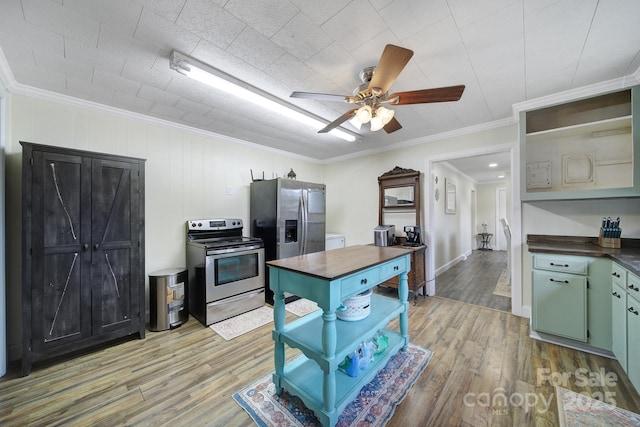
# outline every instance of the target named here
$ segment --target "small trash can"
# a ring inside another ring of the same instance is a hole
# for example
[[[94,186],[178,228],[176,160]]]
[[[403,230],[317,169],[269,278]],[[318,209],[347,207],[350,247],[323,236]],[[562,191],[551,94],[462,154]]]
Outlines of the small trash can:
[[[149,329],[152,331],[161,331],[175,328],[188,321],[187,293],[188,289],[188,274],[186,269],[180,268],[171,268],[154,272],[149,274],[149,284],[150,318]]]

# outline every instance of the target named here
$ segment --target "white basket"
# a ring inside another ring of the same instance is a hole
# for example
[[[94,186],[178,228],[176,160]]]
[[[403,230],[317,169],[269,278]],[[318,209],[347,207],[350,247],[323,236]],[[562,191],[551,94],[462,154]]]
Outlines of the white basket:
[[[341,306],[336,311],[336,316],[340,319],[346,321],[357,321],[366,318],[370,313],[370,304],[372,291],[370,288],[368,291],[349,298],[343,301]]]

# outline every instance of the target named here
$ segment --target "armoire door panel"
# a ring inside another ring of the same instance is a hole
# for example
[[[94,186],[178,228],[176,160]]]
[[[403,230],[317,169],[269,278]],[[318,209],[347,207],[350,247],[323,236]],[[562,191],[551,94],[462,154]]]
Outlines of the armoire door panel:
[[[83,334],[83,326],[81,316],[77,315],[82,312],[83,299],[81,281],[80,253],[73,253],[52,254],[44,256],[44,268],[42,280],[39,284],[42,288],[41,316],[42,328],[35,329],[43,332],[42,342],[47,343],[63,340],[67,341],[81,338]]]
[[[94,264],[94,289],[94,328],[102,329],[121,324],[125,322],[129,322],[132,316],[131,309],[132,298],[138,294],[132,295],[131,264],[131,250],[124,248],[123,249],[99,251],[99,255],[93,254],[97,258]]]

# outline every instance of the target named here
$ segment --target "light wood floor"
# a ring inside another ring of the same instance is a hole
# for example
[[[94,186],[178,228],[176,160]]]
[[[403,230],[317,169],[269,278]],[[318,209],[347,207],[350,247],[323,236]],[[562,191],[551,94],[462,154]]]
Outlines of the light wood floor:
[[[511,312],[511,298],[492,294],[502,272],[507,266],[507,251],[487,251],[473,250],[471,255],[464,261],[459,262],[448,270],[436,277],[436,295],[441,297],[504,311]]]
[[[144,340],[135,339],[91,353],[61,360],[47,366],[35,365],[30,377],[19,378],[19,366],[12,366],[9,374],[0,380],[0,426],[58,425],[94,425],[253,426],[251,419],[231,398],[234,392],[273,369],[271,324],[227,342],[191,318],[185,325],[172,331],[149,332]],[[549,374],[572,374],[565,388],[588,393],[612,393],[619,407],[639,413],[640,399],[616,361],[532,340],[528,336],[528,320],[504,312],[437,297],[430,297],[410,305],[409,324],[411,341],[435,352],[431,362],[397,409],[388,426],[555,426],[558,421],[554,387],[540,374],[546,368]],[[580,387],[573,375],[579,367],[588,372],[612,372],[618,377],[614,385]],[[504,406],[491,406],[487,402],[500,393],[515,403]],[[520,398],[538,398],[538,405],[529,408],[519,405]],[[546,411],[542,399],[551,400],[550,409]],[[294,351],[287,351],[287,358],[294,355]],[[296,317],[287,312],[289,320]]]

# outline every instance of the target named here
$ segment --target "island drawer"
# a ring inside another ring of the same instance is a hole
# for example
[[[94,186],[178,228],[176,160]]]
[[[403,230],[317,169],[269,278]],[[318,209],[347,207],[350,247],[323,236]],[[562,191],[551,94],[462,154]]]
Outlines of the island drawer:
[[[352,275],[346,278],[341,281],[341,290],[340,294],[342,300],[354,295],[365,291],[379,283],[380,279],[380,271],[377,267],[372,269],[364,270],[358,274]]]

